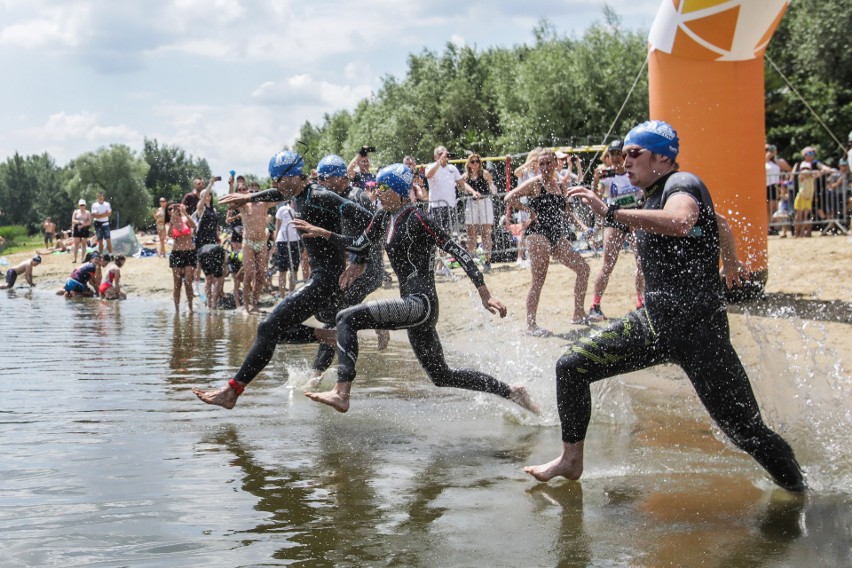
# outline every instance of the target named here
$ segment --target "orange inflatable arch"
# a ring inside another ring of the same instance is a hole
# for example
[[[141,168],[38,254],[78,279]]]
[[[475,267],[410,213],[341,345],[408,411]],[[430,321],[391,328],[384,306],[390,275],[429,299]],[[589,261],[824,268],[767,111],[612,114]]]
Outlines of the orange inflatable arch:
[[[677,160],[683,169],[701,177],[708,187],[718,211],[727,217],[737,238],[738,252],[761,291],[766,281],[768,268],[764,148],[765,140],[764,51],[789,4],[788,0],[663,0],[649,34],[649,90],[650,118],[668,122],[678,131],[681,151]]]

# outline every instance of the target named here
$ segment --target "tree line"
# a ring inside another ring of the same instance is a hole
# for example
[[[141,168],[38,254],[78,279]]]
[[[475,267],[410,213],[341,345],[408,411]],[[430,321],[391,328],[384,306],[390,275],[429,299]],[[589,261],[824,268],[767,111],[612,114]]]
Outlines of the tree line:
[[[642,69],[647,49],[647,31],[623,29],[617,13],[605,6],[602,19],[577,38],[560,34],[548,20],[542,19],[533,30],[533,44],[482,50],[448,44],[441,53],[428,50],[409,55],[405,77],[386,76],[374,96],[361,101],[353,110],[340,110],[325,115],[319,124],[304,122],[297,147],[310,165],[331,152],[349,159],[364,145],[376,146],[375,164],[388,164],[411,154],[421,162],[431,161],[433,147],[442,144],[461,156],[473,150],[485,156],[523,153],[536,146],[568,146],[603,143],[611,128],[610,139],[622,136],[631,126],[648,118],[647,71]],[[70,215],[80,197],[90,201],[103,189],[124,223],[145,227],[160,195],[175,200],[190,190],[194,177],[209,178],[211,171],[205,158],[192,156],[179,147],[146,139],[140,152],[123,145],[113,145],[79,156],[61,168],[50,155],[12,156],[0,165],[0,225],[21,224],[36,229],[46,215],[61,221]],[[839,154],[838,146],[782,78],[787,78],[834,133],[844,142],[852,125],[852,50],[849,31],[852,27],[849,0],[799,0],[791,4],[766,53],[780,72],[766,62],[767,139],[790,161],[803,146],[815,145],[824,159]],[[636,78],[635,91],[627,97]]]

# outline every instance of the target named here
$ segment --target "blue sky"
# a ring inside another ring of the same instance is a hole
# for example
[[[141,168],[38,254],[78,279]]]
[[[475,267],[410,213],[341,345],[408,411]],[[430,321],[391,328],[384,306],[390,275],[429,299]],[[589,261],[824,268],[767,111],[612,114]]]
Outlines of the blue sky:
[[[194,155],[206,157],[215,173],[227,175],[227,170],[263,174],[269,157],[285,144],[291,144],[305,120],[320,123],[324,114],[350,108],[380,87],[382,76],[405,76],[407,55],[427,49],[440,52],[450,42],[482,49],[494,46],[508,47],[533,42],[532,30],[541,17],[547,17],[560,33],[579,36],[591,23],[602,20],[603,0],[543,0],[528,4],[515,1],[478,2],[372,0],[364,2],[267,0],[0,0],[0,61],[4,87],[0,92],[0,160],[17,152],[26,155],[48,151],[61,166],[79,154],[113,143],[124,143],[139,151],[144,137],[178,145]],[[611,0],[607,3],[621,15],[624,28],[649,30],[661,0]]]

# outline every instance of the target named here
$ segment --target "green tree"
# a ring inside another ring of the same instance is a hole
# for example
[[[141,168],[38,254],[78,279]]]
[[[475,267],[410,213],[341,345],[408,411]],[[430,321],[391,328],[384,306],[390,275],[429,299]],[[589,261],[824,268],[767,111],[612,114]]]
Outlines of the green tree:
[[[49,154],[36,155],[24,157],[17,153],[0,166],[0,225],[11,224],[26,225],[30,233],[37,232],[44,218],[50,216],[62,227],[64,217],[69,217],[73,207],[70,199],[64,190],[62,172]]]
[[[767,50],[767,63],[765,72],[767,140],[777,145],[782,156],[795,162],[802,158],[798,152],[805,146],[817,146],[821,159],[839,158],[842,152],[832,137],[820,124],[770,63],[774,63],[840,141],[845,142],[852,126],[852,11],[849,0],[798,0],[790,5]]]
[[[149,191],[152,201],[150,206],[157,206],[158,197],[165,197],[170,201],[178,201],[187,193],[193,189],[193,181],[197,177],[207,181],[211,175],[211,171],[206,159],[199,159],[187,154],[183,149],[176,145],[161,144],[155,139],[146,139],[144,140],[143,153],[144,159],[148,166],[148,171],[145,177],[145,186]]]
[[[70,195],[75,198],[83,197],[89,201],[94,200],[98,191],[103,191],[111,204],[114,214],[112,220],[116,223],[116,216],[121,226],[129,224],[139,227],[147,226],[150,222],[151,195],[144,184],[149,167],[147,162],[126,145],[115,144],[105,148],[83,154],[71,162],[68,167],[67,186]]]

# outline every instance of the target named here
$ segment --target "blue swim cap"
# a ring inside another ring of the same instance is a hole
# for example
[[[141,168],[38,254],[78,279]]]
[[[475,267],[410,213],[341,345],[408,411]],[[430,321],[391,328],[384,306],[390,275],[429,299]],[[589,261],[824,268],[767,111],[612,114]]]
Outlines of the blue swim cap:
[[[36,262],[41,263],[42,261],[41,257],[38,255],[35,256],[31,259]]]
[[[318,176],[322,179],[330,177],[347,177],[347,165],[343,158],[337,155],[331,154],[322,158],[317,165],[317,170]]]
[[[397,163],[388,166],[380,170],[376,178],[376,183],[380,186],[386,186],[402,197],[407,199],[413,179],[413,174],[409,168],[403,164]]]
[[[630,131],[625,138],[624,145],[637,145],[654,153],[675,160],[679,152],[679,139],[675,130],[667,122],[653,120],[639,124]]]
[[[276,154],[270,159],[268,171],[270,177],[274,180],[284,177],[294,177],[302,175],[303,171],[304,162],[301,156],[297,153],[290,151],[281,151]]]

